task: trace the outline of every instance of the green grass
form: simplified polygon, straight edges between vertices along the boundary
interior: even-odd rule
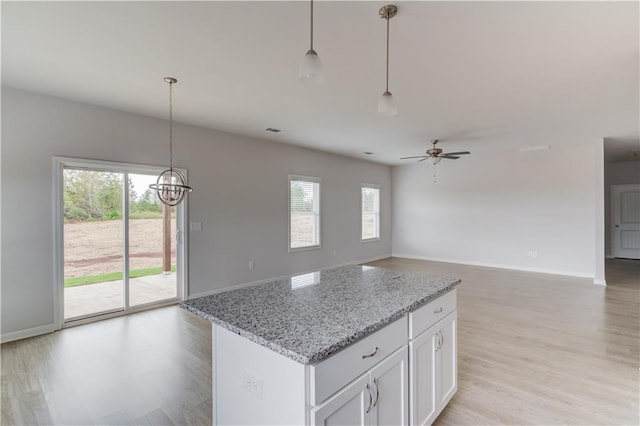
[[[114,272],[112,273],[108,273],[91,276],[85,276],[69,278],[65,279],[64,283],[64,287],[70,287],[79,286],[98,283],[119,280],[123,279],[123,272]],[[154,267],[156,268],[139,269],[130,271],[129,274],[130,278],[135,278],[160,274],[163,272],[161,267]],[[172,273],[176,271],[176,265],[172,265],[171,269]]]

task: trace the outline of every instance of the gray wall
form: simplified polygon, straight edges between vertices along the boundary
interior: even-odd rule
[[[202,231],[189,233],[190,294],[198,294],[238,284],[355,261],[388,256],[391,251],[391,167],[316,151],[189,126],[177,125],[175,129],[175,165],[188,169],[190,185],[195,189],[189,197],[189,221],[203,223]],[[166,165],[168,128],[166,121],[4,88],[2,92],[2,288],[2,335],[50,325],[54,320],[52,185],[52,159],[54,155],[153,165]],[[288,173],[322,177],[322,249],[292,253],[287,250]],[[381,184],[381,242],[360,243],[360,183]],[[255,270],[248,270],[249,259],[255,260]]]
[[[640,161],[624,161],[626,162],[609,163],[605,163],[605,249],[606,255],[610,257],[612,252],[611,241],[612,226],[611,221],[611,210],[612,206],[611,195],[611,186],[625,184],[640,184]]]
[[[444,160],[436,166],[437,183],[433,183],[433,167],[427,162],[396,167],[392,169],[393,195],[393,255],[589,277],[596,277],[595,263],[596,241],[596,145],[595,141],[582,145],[555,147],[548,151],[520,152],[517,148],[491,151],[474,150],[473,154],[456,161]],[[537,257],[529,254],[536,251]]]

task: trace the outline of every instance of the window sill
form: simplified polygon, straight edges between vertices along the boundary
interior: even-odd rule
[[[304,251],[317,250],[321,249],[321,245],[315,245],[313,246],[309,246],[299,247],[293,248],[289,247],[289,253],[292,253]]]
[[[361,243],[377,242],[381,241],[381,238],[378,237],[376,238],[361,239]]]

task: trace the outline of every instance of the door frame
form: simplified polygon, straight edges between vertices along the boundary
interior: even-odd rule
[[[83,168],[96,171],[123,173],[149,173],[158,174],[165,170],[167,166],[159,166],[58,156],[53,156],[53,163],[53,241],[53,261],[54,321],[56,331],[65,327],[128,314],[147,309],[151,306],[156,307],[172,304],[186,299],[188,292],[188,232],[186,232],[188,217],[188,199],[176,206],[176,258],[177,270],[176,275],[177,297],[163,302],[154,302],[133,307],[125,306],[120,310],[80,319],[64,324],[64,230],[63,171],[65,167]],[[123,279],[128,273],[128,251],[125,249],[124,258]],[[128,234],[128,215],[123,213],[124,232]],[[174,168],[182,173],[187,179],[187,169]],[[124,197],[123,209],[127,209],[128,197]],[[124,291],[128,291],[126,285]]]
[[[612,257],[616,259],[616,247],[619,245],[620,233],[616,231],[615,224],[620,213],[620,206],[616,202],[616,194],[626,189],[636,189],[640,190],[640,184],[618,184],[610,186],[610,198],[609,202],[610,210],[610,231],[611,235],[610,242],[611,246],[610,248]]]

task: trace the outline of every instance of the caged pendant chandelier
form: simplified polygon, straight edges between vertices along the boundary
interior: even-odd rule
[[[321,85],[324,81],[324,76],[322,63],[319,57],[313,47],[313,30],[314,18],[313,14],[314,10],[313,0],[310,0],[310,48],[304,56],[300,65],[298,78],[300,82],[306,85]]]
[[[162,203],[168,206],[174,206],[180,203],[184,198],[187,193],[192,191],[191,187],[187,185],[185,177],[180,171],[174,169],[172,161],[173,159],[172,149],[173,139],[173,119],[172,96],[172,88],[173,84],[177,83],[177,79],[170,77],[165,77],[164,81],[169,84],[169,140],[170,162],[170,167],[159,175],[155,184],[148,185],[150,189],[154,190]]]
[[[386,89],[379,100],[378,107],[378,114],[384,116],[393,116],[397,114],[398,110],[392,94],[389,90],[389,22],[392,17],[396,16],[398,11],[397,6],[393,5],[386,5],[379,9],[379,14],[381,18],[386,19]]]

